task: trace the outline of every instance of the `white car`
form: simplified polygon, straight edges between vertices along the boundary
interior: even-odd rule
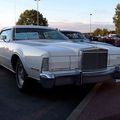
[[[16,73],[16,77],[17,85],[20,91],[25,91],[29,86],[29,78],[33,78],[33,79],[37,80],[46,88],[51,88],[57,85],[90,83],[102,81],[107,79],[112,78],[112,74],[115,73],[117,67],[117,71],[120,65],[116,66],[112,65],[112,62],[116,62],[117,58],[113,60],[111,60],[107,49],[99,48],[90,44],[85,45],[84,43],[80,45],[76,43],[73,43],[70,41],[63,35],[58,31],[55,29],[47,27],[33,26],[16,26],[12,27],[8,27],[1,30],[0,37],[0,64],[3,66]]]

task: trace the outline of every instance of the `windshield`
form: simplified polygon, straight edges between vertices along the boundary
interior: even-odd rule
[[[55,39],[60,40],[67,40],[67,38],[58,31],[53,29],[48,29],[34,28],[16,28],[15,31],[16,35],[15,33],[14,38],[16,40],[35,40],[46,39],[50,39],[57,40]]]
[[[61,32],[68,37],[70,39],[84,39],[85,38],[84,35],[80,34],[82,33],[76,32]]]
[[[74,42],[92,42],[90,40],[85,37],[85,35],[79,32],[75,32],[71,31],[73,32],[69,31],[71,32],[67,31],[68,32],[64,31],[61,31],[62,33]]]

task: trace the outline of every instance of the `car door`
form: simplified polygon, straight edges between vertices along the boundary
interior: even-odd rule
[[[8,29],[1,31],[0,35],[3,36],[3,35],[7,37],[3,40],[0,40],[0,64],[4,65],[6,67],[10,68],[11,66],[11,49],[12,45],[11,47],[12,35],[12,29]]]

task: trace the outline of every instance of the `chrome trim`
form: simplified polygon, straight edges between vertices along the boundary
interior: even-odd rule
[[[44,72],[40,73],[40,78],[53,79],[57,78],[58,77],[72,76],[76,75],[75,76],[79,75],[80,77],[82,74],[82,77],[87,77],[91,76],[92,77],[97,76],[101,76],[111,74],[115,72],[115,67],[113,67],[103,70],[88,72],[82,72],[81,70],[77,70],[65,71],[49,72]]]
[[[86,72],[89,71],[94,70],[94,71],[98,69],[107,69],[108,54],[108,50],[99,48],[97,49],[95,49],[83,50],[82,54],[81,67],[82,71]],[[92,61],[96,60],[95,61],[95,62]]]
[[[95,71],[89,72],[82,72],[83,76],[94,76],[107,75],[111,73],[114,73],[115,69],[116,68],[109,68],[101,71],[97,71],[93,72]]]
[[[45,72],[40,74],[40,78],[45,79],[55,79],[55,78],[54,74],[53,74],[49,72]]]
[[[53,73],[55,76],[56,77],[69,76],[80,75],[81,71],[82,70],[72,70],[68,71],[61,71],[53,72]]]

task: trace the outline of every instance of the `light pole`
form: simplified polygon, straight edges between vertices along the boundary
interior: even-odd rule
[[[39,25],[39,8],[38,4],[40,0],[35,0],[37,3],[37,25]]]
[[[91,34],[91,18],[92,14],[90,12],[90,36]]]

